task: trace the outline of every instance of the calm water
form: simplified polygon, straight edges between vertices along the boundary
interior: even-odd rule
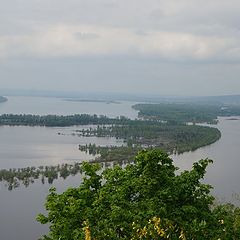
[[[105,115],[109,117],[125,116],[129,118],[133,119],[137,118],[137,111],[136,111],[130,107],[136,103],[134,102],[130,102],[124,101],[119,104],[115,103],[93,102],[80,102],[66,101],[60,98],[31,97],[22,97],[16,96],[18,97],[9,96],[11,97],[7,97],[8,101],[0,104],[0,114],[7,113],[24,114],[22,113],[29,114],[37,114],[41,115],[52,114],[62,115],[81,114],[90,114]]]
[[[6,187],[2,184],[0,184],[0,240],[34,240],[39,238],[43,234],[48,233],[48,227],[37,223],[35,219],[38,213],[43,213],[44,211],[43,205],[46,197],[48,193],[49,185],[47,184],[43,185],[38,181],[26,188],[24,187],[19,188],[12,191],[8,191]],[[76,176],[74,177],[69,177],[65,180],[59,179],[55,181],[52,186],[55,186],[60,192],[67,188],[71,186],[74,187],[78,186],[80,184],[81,180],[80,176]]]
[[[30,127],[22,126],[18,127],[0,126],[0,169],[5,168],[14,168],[31,166],[54,165],[61,163],[70,163],[92,159],[92,157],[78,150],[78,144],[95,143],[98,145],[122,145],[124,142],[111,138],[102,138],[90,137],[86,138],[75,136],[72,134],[81,127],[48,128],[46,127]],[[31,240],[38,239],[40,236],[48,231],[47,227],[39,224],[35,220],[37,214],[44,211],[44,204],[50,185],[47,184],[43,185],[40,181],[36,181],[35,183],[26,188],[22,187],[9,192],[3,183],[0,183],[0,240]],[[8,97],[8,102],[0,104],[0,114],[7,113],[13,113],[18,114],[22,113],[29,114],[57,114],[66,115],[78,113],[82,113],[104,115],[111,117],[124,116],[134,119],[137,117],[137,112],[130,107],[135,103],[127,102],[121,102],[121,104],[92,103],[63,101],[62,99],[54,98],[28,97]],[[53,186],[56,186],[59,192],[63,191],[70,186],[78,186],[81,180],[79,175],[74,177],[69,177],[65,180],[59,179],[54,181]]]
[[[212,145],[201,148],[193,152],[190,152],[179,155],[173,156],[176,164],[181,169],[190,169],[193,163],[201,159],[210,158],[215,162],[208,167],[206,176],[204,181],[210,184],[214,187],[213,193],[218,197],[220,201],[235,201],[232,195],[240,193],[240,120],[229,120],[226,118],[219,118],[219,124],[216,126],[221,130],[222,136],[220,140]]]
[[[112,145],[121,146],[123,141],[108,137],[104,138],[90,137],[79,137],[73,134],[82,127],[66,127],[62,128],[15,126],[0,126],[0,168],[17,168],[30,166],[55,165],[59,163],[72,163],[78,161],[93,159],[93,157],[78,150],[78,145],[93,143],[97,145],[108,146]]]
[[[31,166],[52,165],[56,165],[60,163],[75,163],[73,162],[92,159],[93,157],[79,151],[78,144],[95,143],[98,145],[122,145],[124,142],[111,138],[81,137],[71,135],[81,127],[56,128],[34,127],[28,127],[22,126],[18,127],[0,126],[0,169],[5,168],[14,168]],[[47,228],[36,222],[35,218],[37,214],[44,211],[43,207],[50,185],[48,184],[42,185],[41,181],[37,181],[28,187],[21,186],[21,187],[12,191],[8,191],[4,183],[0,183],[0,240],[16,240],[14,239],[25,240],[37,239],[41,234],[47,232]],[[81,180],[79,175],[74,177],[68,177],[65,181],[61,179],[55,180],[53,184],[60,192],[70,186],[78,186]],[[65,135],[58,135],[59,132]]]
[[[93,142],[102,145],[122,144],[122,142],[118,142],[113,138],[84,138],[71,135],[79,127],[55,128],[33,127],[15,127],[1,126],[0,131],[0,168],[23,167],[29,166],[50,165],[66,162],[69,163],[89,159],[92,157],[78,151],[78,144],[83,144]],[[222,133],[222,138],[216,143],[193,152],[185,153],[178,156],[173,156],[176,164],[182,169],[189,169],[196,160],[208,157],[214,160],[214,164],[207,169],[206,181],[215,187],[214,192],[220,198],[231,199],[232,193],[240,193],[240,176],[239,172],[240,166],[240,121],[232,121],[221,118],[218,127]],[[43,205],[50,186],[47,184],[43,185],[38,181],[26,188],[22,187],[9,192],[4,184],[0,182],[0,240],[31,240],[38,239],[39,236],[47,232],[47,227],[39,224],[34,220],[37,214],[44,211]],[[9,97],[9,101],[0,105],[0,114],[5,113],[57,114],[69,114],[80,113],[101,114],[114,117],[115,116],[123,115],[129,117],[134,118],[138,115],[130,106],[134,103],[125,102],[121,104],[90,103],[80,102],[65,102],[60,99],[50,98],[20,97]],[[81,181],[80,176],[66,178],[66,180],[58,179],[53,184],[60,192],[71,186],[78,186]],[[58,136],[58,131],[64,134]]]

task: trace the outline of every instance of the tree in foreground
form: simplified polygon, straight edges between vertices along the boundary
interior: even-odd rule
[[[200,239],[240,239],[239,231],[240,221],[239,209],[230,209],[226,206],[213,207],[214,198],[210,194],[211,186],[200,182],[206,171],[207,165],[212,161],[207,159],[194,163],[191,171],[185,171],[180,174],[176,174],[177,169],[167,154],[158,150],[144,150],[137,155],[134,164],[130,164],[123,168],[116,166],[114,168],[101,171],[100,166],[96,164],[84,163],[82,167],[85,176],[81,185],[77,188],[70,188],[62,194],[56,193],[56,189],[51,189],[46,204],[47,215],[40,214],[36,219],[43,224],[50,223],[50,230],[48,236],[42,236],[46,240],[65,240],[94,239],[98,240],[133,239]]]

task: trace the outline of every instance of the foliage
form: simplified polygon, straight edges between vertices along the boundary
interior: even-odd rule
[[[144,147],[157,147],[163,149],[168,152],[172,152],[175,151],[179,153],[196,150],[198,148],[213,143],[218,140],[221,136],[221,132],[216,128],[208,127],[204,126],[190,125],[181,124],[173,125],[158,122],[154,121],[136,121],[129,120],[123,125],[103,126],[99,126],[95,129],[92,128],[87,131],[89,136],[106,137],[114,137],[124,139],[129,147],[133,146]],[[87,149],[91,150],[91,146]],[[136,154],[136,151],[132,152]]]
[[[229,203],[230,204],[225,204],[217,206],[214,210],[214,215],[219,219],[219,223],[221,226],[221,227],[218,231],[219,235],[222,235],[223,239],[231,239],[235,240],[240,239],[240,208],[235,207],[234,205]]]
[[[109,118],[107,117],[102,115],[98,116],[96,114],[92,115],[84,114],[78,114],[65,116],[53,115],[46,115],[44,116],[28,114],[4,114],[0,115],[0,125],[12,125],[21,126],[19,125],[28,126],[64,126],[83,125],[87,125],[91,124],[95,125],[102,124],[124,124],[128,119],[122,116],[117,118]]]
[[[211,186],[202,183],[201,180],[204,176],[208,164],[213,161],[207,159],[194,163],[193,167],[191,171],[185,171],[178,175],[175,173],[177,169],[167,154],[158,150],[145,150],[136,155],[135,164],[130,164],[123,168],[116,166],[114,168],[101,171],[99,165],[84,163],[82,168],[85,175],[83,182],[78,188],[71,188],[59,195],[56,190],[52,188],[46,202],[47,215],[39,214],[37,220],[43,224],[50,223],[50,231],[48,236],[44,236],[43,239],[55,240],[59,239],[68,240],[84,239],[86,234],[86,228],[91,235],[92,239],[104,240],[131,239],[165,239],[181,239],[235,239],[222,236],[223,228],[220,219],[224,215],[221,207],[215,208],[212,207],[214,198],[210,195]],[[234,229],[238,235],[239,227],[239,209],[234,209],[234,222],[230,211],[227,209],[228,215],[230,219],[227,224],[228,229]]]
[[[179,123],[184,123],[188,122],[199,123],[205,122],[212,123],[216,123],[217,116],[225,116],[240,115],[240,106],[231,104],[226,105],[222,104],[209,104],[203,103],[205,104],[189,103],[160,103],[158,104],[137,104],[133,106],[134,109],[139,110],[139,116],[148,119],[156,119],[164,121]]]
[[[162,219],[158,217],[154,217],[148,221],[147,225],[146,225],[142,228],[133,223],[133,230],[135,230],[135,232],[133,232],[133,236],[130,240],[147,239],[174,239],[186,240],[186,237],[184,231],[172,222],[171,221]]]

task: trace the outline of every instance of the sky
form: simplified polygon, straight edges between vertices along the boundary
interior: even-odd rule
[[[71,0],[0,0],[0,88],[17,89],[93,92],[100,92],[169,95],[219,95],[240,94],[240,0],[234,0]]]

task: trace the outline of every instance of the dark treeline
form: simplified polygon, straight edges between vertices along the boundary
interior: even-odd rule
[[[160,103],[158,104],[137,104],[133,106],[134,109],[139,111],[139,117],[142,117],[148,119],[162,120],[163,121],[174,122],[187,123],[185,122],[201,123],[205,122],[212,123],[216,123],[217,116],[225,116],[240,115],[240,105],[230,105],[212,104],[206,105],[208,104],[177,103]]]
[[[41,179],[42,184],[44,184],[46,180],[48,184],[52,184],[54,180],[60,178],[58,177],[65,179],[70,175],[74,176],[79,173],[81,173],[81,166],[80,168],[81,163],[76,163],[72,165],[70,164],[65,164],[54,166],[49,166],[31,167],[21,168],[4,169],[0,170],[0,182],[5,182],[9,190],[11,190],[18,187],[22,184],[27,187],[30,184],[34,183],[36,179]]]
[[[205,127],[204,126],[177,124],[179,125],[171,125],[164,123],[149,121],[138,121],[130,121],[129,124],[121,125],[101,126],[97,126],[97,128],[91,128],[83,130],[77,130],[79,135],[84,136],[111,137],[115,137],[118,139],[122,139],[126,142],[128,147],[148,148],[155,147],[160,148],[170,153],[175,152],[181,153],[187,151],[191,151],[195,150],[200,147],[211,144],[218,140],[222,136],[219,130],[215,128]]]
[[[5,114],[0,116],[0,125],[16,125],[39,126],[61,126],[84,125],[96,125],[96,128],[91,128],[76,131],[78,135],[87,136],[107,137],[107,136],[119,138],[123,139],[127,142],[128,146],[138,145],[142,147],[159,147],[168,152],[178,151],[177,152],[191,151],[203,146],[213,143],[219,139],[221,135],[219,129],[193,125],[190,126],[184,123],[176,122],[164,122],[155,121],[131,120],[124,117],[114,118],[109,118],[105,116],[89,115],[88,114],[64,116],[50,115],[43,116],[35,115],[21,115]]]
[[[64,126],[83,125],[87,125],[94,124],[92,125],[111,124],[123,124],[127,121],[131,121],[130,120],[122,116],[118,118],[109,118],[105,116],[101,115],[102,116],[83,114],[78,114],[65,116],[51,115],[40,116],[40,115],[23,114],[17,115],[19,114],[2,114],[4,115],[0,115],[0,125],[14,125],[18,126],[22,125],[27,126]]]

